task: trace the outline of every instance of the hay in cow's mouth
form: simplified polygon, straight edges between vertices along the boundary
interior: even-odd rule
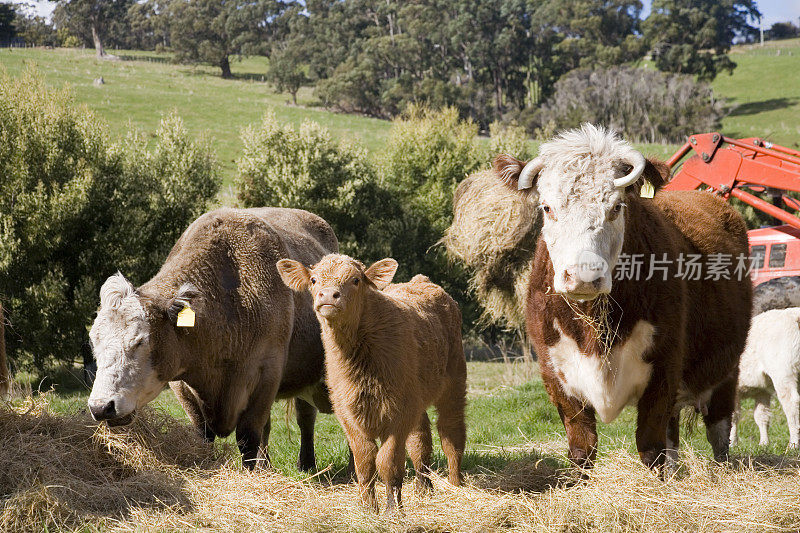
[[[609,361],[613,345],[618,336],[618,323],[612,327],[610,318],[611,314],[612,298],[607,294],[601,294],[596,298],[581,305],[563,295],[561,296],[576,316],[576,320],[580,320],[591,329],[600,349],[601,353],[605,361]],[[588,307],[588,312],[583,309]]]

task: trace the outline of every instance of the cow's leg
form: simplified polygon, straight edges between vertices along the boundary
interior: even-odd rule
[[[575,465],[582,469],[592,468],[596,458],[598,438],[596,428],[595,411],[591,406],[585,405],[577,399],[564,396],[556,404],[559,415],[565,428],[569,448],[568,457]]]
[[[408,453],[414,465],[416,476],[416,488],[418,492],[423,493],[432,489],[432,482],[428,475],[431,469],[432,443],[432,438],[429,418],[426,412],[423,412],[417,426],[410,434],[406,442]]]
[[[375,492],[376,470],[376,459],[378,448],[374,440],[370,439],[350,423],[346,418],[340,417],[339,420],[345,432],[353,459],[361,501],[367,506],[377,512],[379,508]]]
[[[731,421],[730,446],[737,446],[739,441],[738,436],[738,425],[740,417],[741,405],[741,399],[738,393],[736,398],[734,411],[732,414]]]
[[[666,439],[666,451],[665,474],[667,476],[672,476],[677,472],[677,468],[679,444],[679,433],[680,413],[676,412],[670,418],[667,426]]]
[[[636,440],[637,448],[641,461],[650,468],[661,468],[664,464],[667,457],[667,445],[668,429],[671,423],[676,425],[677,419],[675,411],[676,395],[676,387],[672,386],[668,378],[666,370],[660,367],[654,367],[649,382],[637,404],[637,417]],[[678,433],[675,425],[669,430],[670,436],[674,440],[671,444],[676,450],[678,443]]]
[[[193,426],[197,428],[204,440],[208,442],[213,442],[216,436],[214,432],[206,420],[200,407],[200,401],[195,392],[187,385],[182,381],[174,381],[169,383],[170,387],[180,404],[183,408]]]
[[[438,415],[437,428],[442,448],[448,463],[448,480],[453,485],[458,487],[461,483],[461,464],[464,452],[466,439],[466,429],[464,412],[465,404],[465,381],[460,378],[455,378],[444,392],[435,405]]]
[[[376,465],[378,473],[386,486],[387,506],[386,510],[387,514],[397,511],[402,512],[402,500],[401,493],[403,480],[405,472],[405,462],[406,454],[405,443],[408,437],[408,432],[398,431],[389,435],[382,443],[376,458]]]
[[[712,447],[715,461],[722,462],[728,460],[728,456],[732,418],[732,414],[735,408],[737,380],[737,376],[733,375],[720,384],[714,391],[708,403],[708,413],[703,415],[707,438]]]
[[[270,420],[271,408],[276,396],[279,385],[279,380],[274,378],[280,374],[276,372],[269,373],[261,372],[259,385],[250,397],[247,405],[239,417],[236,426],[236,438],[242,457],[242,464],[251,470],[257,467],[268,467],[270,463],[268,451],[268,442],[270,430]],[[265,376],[270,376],[270,380]]]
[[[756,394],[754,394],[755,406],[753,416],[760,433],[759,445],[765,446],[769,444],[768,432],[771,418],[771,394],[767,391],[760,391]]]
[[[296,419],[300,430],[300,451],[297,465],[298,469],[305,471],[311,471],[316,469],[314,443],[314,428],[317,410],[316,408],[300,398],[295,398]]]
[[[798,446],[798,441],[800,438],[800,393],[798,393],[798,385],[797,376],[783,376],[776,380],[772,381],[782,408],[786,416],[790,435],[789,445],[794,448]]]

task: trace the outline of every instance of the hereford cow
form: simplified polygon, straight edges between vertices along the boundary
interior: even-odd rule
[[[377,511],[378,507],[374,489],[376,471],[386,485],[387,511],[400,507],[407,445],[417,476],[417,487],[422,490],[431,486],[426,474],[431,467],[432,443],[430,424],[425,408],[434,404],[438,413],[437,427],[448,464],[450,483],[460,484],[460,467],[466,436],[464,414],[466,387],[466,366],[461,337],[461,314],[457,304],[443,289],[420,274],[407,283],[391,284],[398,263],[392,259],[384,259],[368,267],[344,255],[328,255],[310,270],[298,261],[280,260],[278,268],[285,283],[294,290],[313,293],[315,309],[322,328],[327,377],[335,413],[345,431],[353,454],[362,500]]]
[[[272,208],[252,209],[222,209],[205,214],[192,223],[177,242],[157,275],[136,289],[120,274],[109,277],[100,291],[101,305],[89,336],[97,362],[97,374],[88,403],[93,418],[114,423],[128,423],[133,412],[155,398],[168,382],[191,420],[208,439],[227,436],[235,430],[244,465],[252,467],[269,461],[266,450],[270,424],[270,409],[276,397],[296,397],[297,419],[301,429],[300,469],[314,469],[313,429],[317,408],[331,413],[323,378],[323,349],[310,295],[294,293],[283,284],[274,264],[282,258],[292,258],[310,264],[339,248],[331,227],[319,217],[300,210]],[[194,324],[189,320],[188,309],[195,314]],[[177,323],[180,313],[187,322]]]
[[[543,381],[565,427],[569,445],[569,457],[580,466],[591,466],[596,456],[597,435],[595,417],[610,423],[627,404],[638,406],[636,441],[641,460],[652,468],[673,463],[678,445],[679,409],[689,404],[702,413],[716,461],[727,457],[739,357],[744,346],[749,324],[752,292],[749,277],[713,280],[686,275],[684,261],[693,254],[724,254],[730,260],[748,254],[746,228],[740,216],[720,198],[702,191],[658,192],[653,199],[639,197],[644,180],[658,190],[669,178],[665,164],[647,160],[627,143],[602,128],[586,124],[579,129],[568,131],[541,146],[538,157],[527,163],[502,154],[494,160],[495,169],[502,181],[526,194],[535,194],[545,218],[533,263],[527,300],[526,325],[539,359]],[[645,261],[638,274],[620,276],[619,268],[636,259]]]

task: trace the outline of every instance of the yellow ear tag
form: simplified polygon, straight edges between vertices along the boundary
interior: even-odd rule
[[[654,187],[649,181],[645,180],[641,188],[640,192],[640,196],[644,198],[653,198],[655,193]]]
[[[195,313],[190,307],[186,306],[178,313],[177,318],[177,327],[194,327],[195,323]]]

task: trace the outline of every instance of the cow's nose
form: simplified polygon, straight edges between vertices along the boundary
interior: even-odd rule
[[[117,415],[114,400],[107,401],[109,402],[97,401],[91,401],[89,404],[89,408],[93,418],[98,421],[112,419]]]
[[[328,304],[329,305],[338,305],[341,294],[338,289],[322,289],[319,293],[319,304],[322,305]]]

